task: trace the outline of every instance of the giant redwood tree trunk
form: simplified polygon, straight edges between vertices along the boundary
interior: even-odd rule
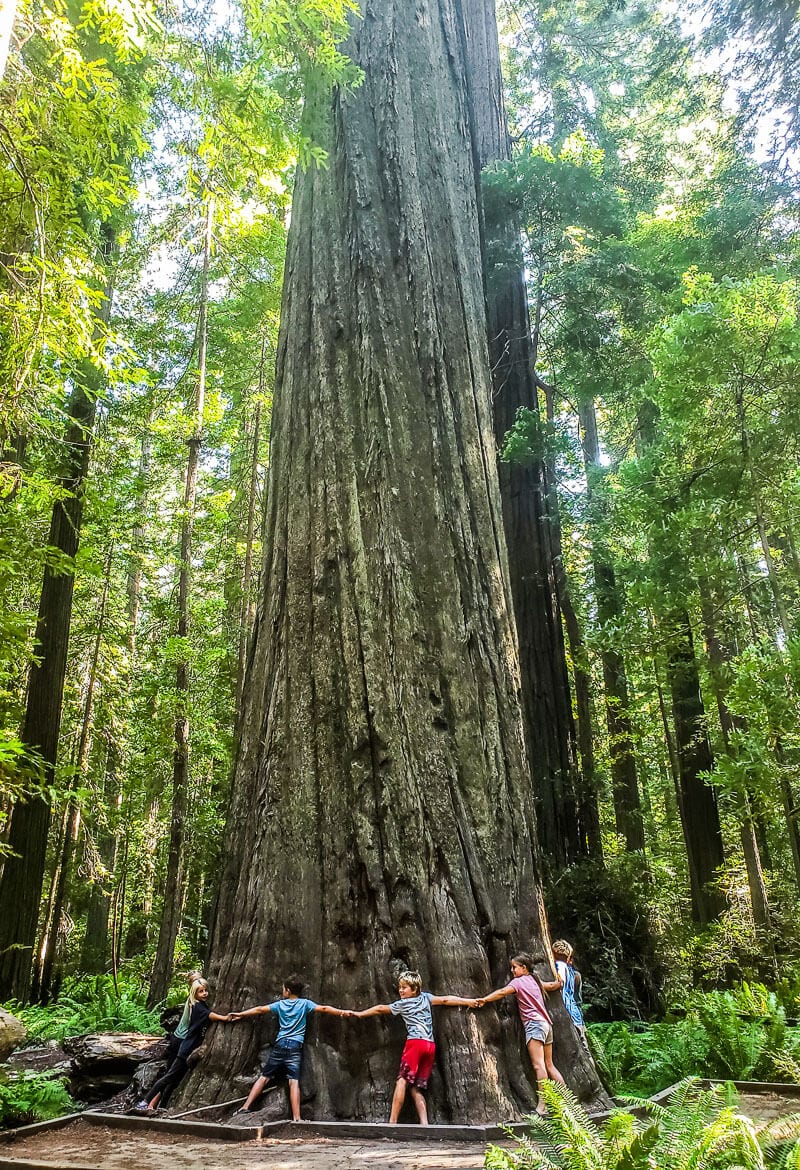
[[[279,993],[282,976],[299,968],[317,1000],[359,1006],[394,998],[396,973],[407,964],[419,968],[429,989],[474,993],[507,979],[509,957],[521,944],[540,949],[546,936],[535,856],[535,826],[518,703],[519,679],[490,413],[491,386],[461,12],[453,0],[366,0],[345,50],[365,71],[364,85],[351,95],[319,94],[310,104],[314,136],[329,153],[329,166],[300,174],[293,207],[272,426],[263,590],[249,661],[211,965],[218,1008],[255,1003]],[[510,1116],[531,1104],[530,1070],[514,1014],[437,1009],[438,1069],[431,1094],[434,1118],[479,1120]],[[394,1022],[322,1019],[311,1028],[305,1059],[314,1096],[306,1115],[386,1119],[403,1030]],[[253,1069],[260,1037],[252,1024],[217,1029],[189,1092],[201,1101],[230,1095],[230,1076]],[[591,1066],[576,1062],[571,1081],[584,1099],[603,1097]]]

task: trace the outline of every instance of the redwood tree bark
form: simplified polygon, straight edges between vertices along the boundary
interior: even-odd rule
[[[535,855],[535,826],[518,703],[519,678],[490,412],[491,393],[473,149],[467,99],[461,10],[452,0],[368,0],[345,48],[366,76],[356,93],[309,95],[314,136],[329,153],[329,166],[300,174],[293,207],[272,426],[263,592],[249,659],[211,966],[219,1007],[255,1003],[276,994],[287,971],[299,968],[317,1000],[361,1006],[394,997],[397,970],[411,964],[434,991],[478,992],[507,979],[508,957],[522,944],[542,948],[546,935]],[[431,1091],[433,1118],[478,1120],[514,1115],[531,1104],[530,1067],[512,1015],[438,1009],[439,1070]],[[390,1023],[322,1019],[310,1032],[305,1058],[315,1117],[386,1118],[402,1036]],[[217,1029],[189,1092],[200,1099],[221,1099],[233,1071],[250,1071],[259,1045],[255,1029]],[[572,1083],[584,1099],[603,1098],[592,1068],[577,1064]]]

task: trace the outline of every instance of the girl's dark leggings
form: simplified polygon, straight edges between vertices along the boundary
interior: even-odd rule
[[[159,1107],[167,1107],[172,1092],[188,1071],[188,1060],[184,1057],[176,1056],[165,1072],[154,1084],[149,1091],[146,1097],[148,1104],[160,1093]]]

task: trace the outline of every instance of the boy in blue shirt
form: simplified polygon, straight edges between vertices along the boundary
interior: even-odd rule
[[[279,1025],[278,1035],[260,1075],[254,1083],[243,1107],[239,1112],[246,1113],[254,1112],[252,1106],[270,1081],[276,1079],[281,1073],[285,1075],[289,1084],[290,1103],[293,1121],[301,1121],[299,1079],[307,1016],[314,1012],[318,1012],[341,1016],[352,1015],[350,1011],[326,1005],[320,1005],[309,999],[300,997],[305,985],[301,976],[292,974],[285,979],[282,989],[282,999],[274,1003],[259,1006],[240,1012],[231,1013],[230,1019],[234,1021],[251,1016],[270,1013],[278,1015]]]

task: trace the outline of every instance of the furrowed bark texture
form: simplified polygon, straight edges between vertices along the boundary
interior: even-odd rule
[[[465,91],[462,30],[453,1],[371,0],[345,49],[366,71],[365,83],[352,96],[322,96],[313,104],[315,136],[329,152],[329,169],[309,169],[299,177],[293,209],[272,428],[264,587],[249,662],[211,966],[218,1010],[265,1001],[279,993],[283,976],[299,968],[317,1001],[357,1006],[394,999],[397,970],[418,966],[428,989],[468,994],[506,982],[508,957],[521,944],[540,946],[545,932],[534,854],[535,826],[522,742],[518,678],[490,413],[490,383],[473,158]],[[512,1005],[502,1015],[435,1008],[439,1057],[430,1097],[433,1118],[482,1120],[516,1113],[532,1101],[529,1067]],[[404,1030],[397,1022],[319,1019],[310,1028],[305,1057],[306,1115],[386,1118]],[[248,1023],[214,1030],[207,1058],[187,1091],[199,1100],[222,1099],[233,1073],[253,1071],[260,1034]]]

